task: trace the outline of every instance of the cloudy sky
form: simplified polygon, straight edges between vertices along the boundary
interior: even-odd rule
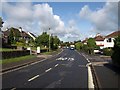
[[[5,23],[4,24],[4,28],[3,26],[2,30],[6,30],[7,27],[22,27],[24,31],[29,31],[35,34],[36,35],[40,35],[43,31],[47,31],[48,32],[50,27],[50,33],[54,34],[52,35],[57,35],[61,40],[66,41],[82,40],[88,37],[96,35],[98,33],[102,33],[100,34],[105,35],[118,30],[118,3],[108,2],[46,2],[2,2],[2,17]]]

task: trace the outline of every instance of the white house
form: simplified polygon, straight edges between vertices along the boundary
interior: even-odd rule
[[[112,33],[106,36],[105,35],[104,44],[104,48],[109,48],[114,47],[114,40],[119,34],[120,36],[120,31],[116,31]]]
[[[100,47],[100,49],[103,49],[104,47],[104,37],[99,34],[97,34],[94,38],[96,42],[96,45]]]
[[[96,45],[100,46],[100,49],[107,48],[115,47],[114,46],[114,40],[119,34],[120,36],[120,31],[116,31],[112,33],[107,35],[108,36],[102,36],[99,34],[97,34],[94,38],[96,42]],[[86,39],[82,41],[83,44],[87,44],[87,39]]]

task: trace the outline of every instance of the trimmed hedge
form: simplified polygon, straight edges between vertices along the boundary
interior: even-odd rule
[[[48,51],[48,49],[41,49],[40,52],[43,53]]]
[[[30,51],[28,50],[24,50],[20,51],[6,51],[0,52],[0,55],[2,52],[2,59],[6,59],[18,57],[23,56],[30,55]]]

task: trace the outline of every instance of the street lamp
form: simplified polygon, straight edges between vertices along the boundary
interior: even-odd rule
[[[49,29],[49,53],[50,51],[50,27]]]

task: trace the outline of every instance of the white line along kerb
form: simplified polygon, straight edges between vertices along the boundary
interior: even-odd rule
[[[50,68],[45,71],[46,72],[47,72],[51,70],[53,68]]]
[[[59,65],[57,64],[54,66],[57,67]]]
[[[37,75],[28,80],[29,82],[39,77],[39,75]]]
[[[88,88],[91,89],[92,87],[92,90],[94,90],[94,87],[93,78],[90,66],[88,64],[87,68],[88,66]]]

